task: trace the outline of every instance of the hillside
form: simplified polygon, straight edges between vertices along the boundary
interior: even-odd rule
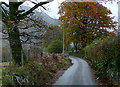
[[[61,23],[58,19],[54,19],[49,16],[44,12],[40,12],[36,10],[34,11],[35,13],[36,14],[34,15],[36,19],[38,17],[38,18],[42,18],[43,22],[44,20],[48,25],[52,25],[50,24],[55,25],[59,25]],[[30,9],[32,7],[22,5],[18,8],[21,10],[25,10],[26,11]],[[37,16],[37,17],[36,17],[36,16]]]

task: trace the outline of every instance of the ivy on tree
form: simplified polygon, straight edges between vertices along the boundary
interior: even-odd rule
[[[29,14],[33,13],[34,10],[40,6],[43,7],[42,5],[49,3],[51,1],[53,0],[51,0],[43,2],[36,3],[32,2],[32,3],[36,5],[27,11],[25,13],[24,10],[18,10],[19,6],[23,4],[25,1],[25,0],[20,1],[22,2],[18,2],[18,0],[14,0],[14,2],[11,1],[13,0],[9,0],[9,6],[7,3],[3,2],[0,4],[4,5],[9,8],[9,11],[6,10],[3,6],[1,7],[2,11],[2,21],[6,26],[8,31],[9,39],[10,46],[12,50],[12,58],[14,59],[15,63],[16,64],[21,65],[22,63],[21,64],[22,51],[22,49],[23,51],[22,46],[20,38],[20,33],[18,27],[18,23],[19,25],[20,20],[25,19]],[[26,57],[24,53],[23,57],[24,61],[26,60],[27,62]]]

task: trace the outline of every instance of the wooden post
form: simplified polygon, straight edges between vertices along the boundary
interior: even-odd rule
[[[21,49],[21,59],[22,67],[24,65],[23,62],[23,51]]]
[[[0,87],[2,86],[2,67],[0,65]],[[0,8],[0,30],[2,30],[2,20],[1,22],[2,18],[2,13],[1,15],[2,12]],[[2,63],[2,48],[0,48],[0,63]],[[0,33],[0,46],[2,46],[2,33]],[[1,8],[1,4],[0,6]]]
[[[10,48],[10,62],[9,67],[10,65],[10,72],[12,68],[12,50]]]
[[[63,59],[64,57],[64,28],[63,30]]]

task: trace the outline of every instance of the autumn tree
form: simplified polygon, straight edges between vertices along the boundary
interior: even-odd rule
[[[18,0],[14,0],[14,3],[13,0],[9,0],[9,4],[5,3],[6,2],[1,2],[2,6],[1,5],[2,15],[2,22],[6,25],[8,33],[10,46],[12,50],[12,57],[14,60],[16,64],[21,65],[21,61],[22,49],[23,51],[21,42],[20,37],[20,33],[18,28],[18,24],[19,24],[21,20],[25,19],[26,17],[32,13],[33,13],[34,10],[40,6],[44,8],[43,5],[48,3],[53,0],[43,1],[45,2],[40,2],[38,3],[30,1],[34,4],[34,7],[30,8],[29,10],[25,12],[25,10],[20,10],[18,9],[20,5],[21,5],[27,0],[21,0],[21,2],[18,2]],[[9,8],[9,11],[4,8],[3,5]],[[25,54],[23,57],[25,58],[23,58],[25,61],[26,57]]]
[[[116,25],[116,21],[115,23],[113,20],[114,17],[111,17],[110,14],[112,14],[110,10],[109,10],[101,4],[97,2],[66,2],[62,2],[59,8],[59,12],[60,16],[59,21],[60,19],[62,23],[60,27],[63,31],[64,30],[66,37],[65,45],[66,43],[66,45],[72,42],[74,43],[74,46],[77,52],[79,46],[80,47],[82,48],[84,47],[91,42],[96,38],[105,37],[111,35],[116,35],[112,32],[107,31],[111,29],[113,30],[117,30],[115,29]]]

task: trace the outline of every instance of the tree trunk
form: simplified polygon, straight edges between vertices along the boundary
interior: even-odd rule
[[[74,42],[74,47],[76,51],[77,54],[78,49],[77,44],[78,43]]]
[[[19,30],[17,26],[16,25],[13,29],[13,31],[10,31],[9,34],[9,41],[12,52],[12,57],[16,65],[17,64],[21,66],[22,62],[21,61],[22,50],[22,46],[19,35]],[[25,54],[23,57],[25,63],[26,58]]]
[[[19,7],[22,3],[23,5],[24,0],[23,2],[18,2],[18,0],[14,0],[13,2],[13,0],[9,0],[9,5],[5,4],[3,5],[7,5],[5,6],[9,7],[9,11],[4,9],[2,9],[2,13],[3,17],[2,20],[8,28],[9,41],[12,52],[12,58],[13,58],[15,63],[19,65],[21,65],[21,61],[22,61],[21,57],[22,53],[23,53],[23,58],[24,64],[26,59],[27,59],[24,53],[22,51],[22,46],[21,41],[19,35],[20,35],[19,30],[17,26],[20,21],[20,20],[24,19],[27,15],[31,14],[34,10],[40,6],[41,6],[50,2],[52,1],[49,1],[41,2],[37,4],[33,7],[24,13],[22,15],[21,12],[25,11],[23,10],[18,10]]]

